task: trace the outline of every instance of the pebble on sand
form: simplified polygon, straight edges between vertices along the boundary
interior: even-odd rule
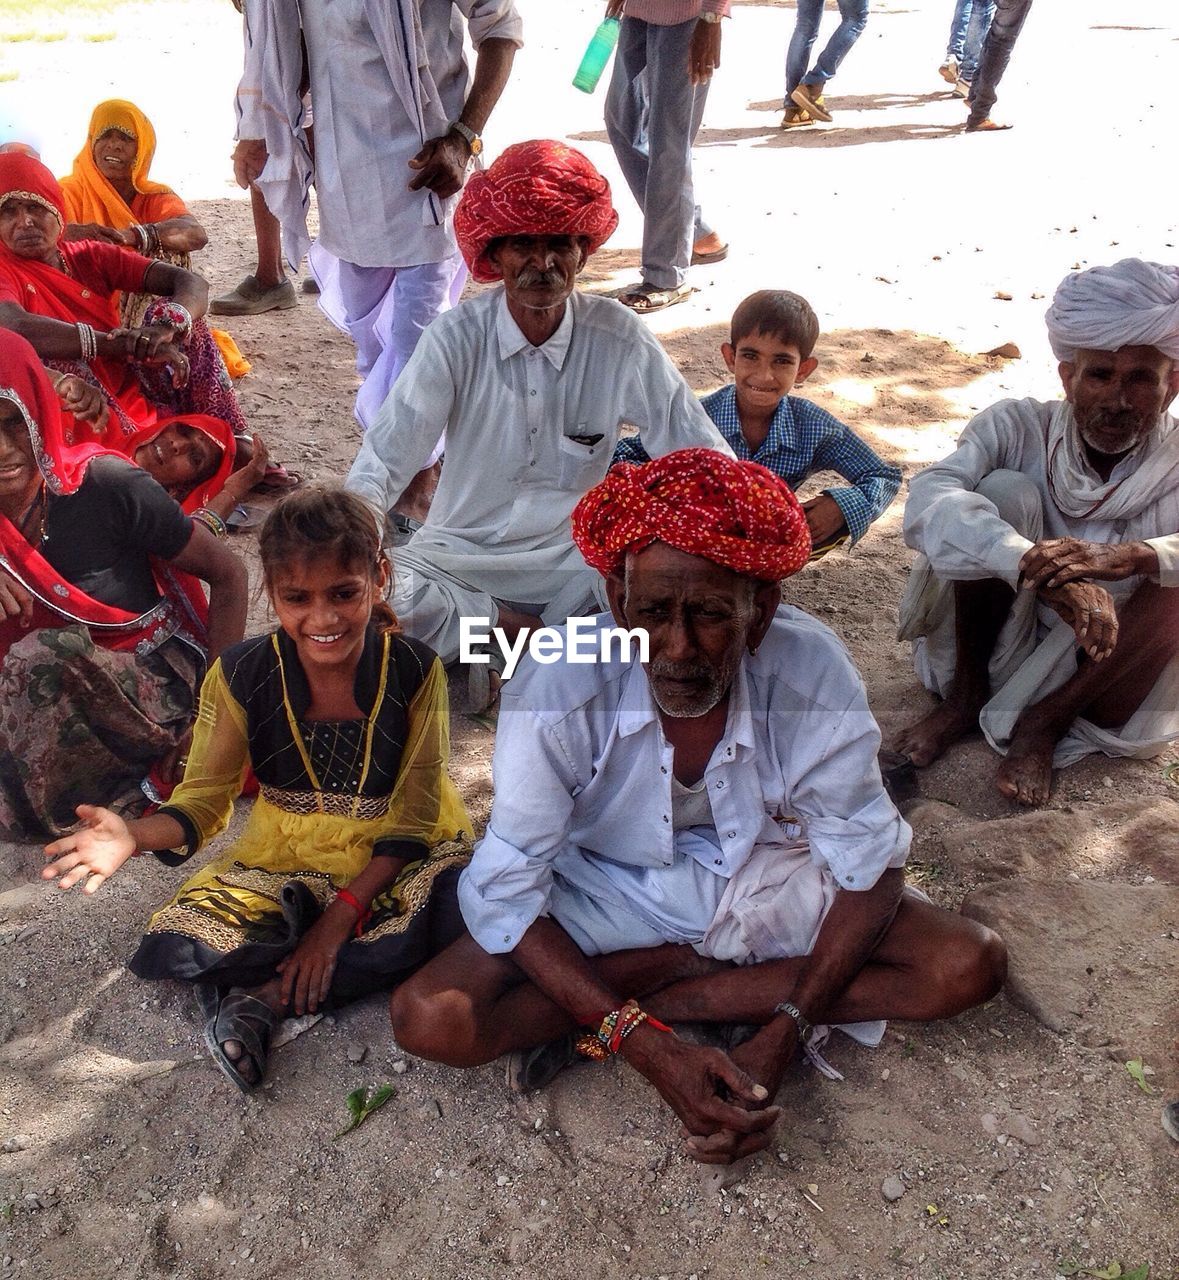
[[[907,1189],[904,1182],[899,1176],[894,1174],[885,1178],[881,1185],[881,1193],[884,1199],[889,1202],[897,1201],[905,1194]]]

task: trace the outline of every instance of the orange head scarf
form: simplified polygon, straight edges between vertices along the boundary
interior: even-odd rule
[[[149,181],[148,176],[156,145],[154,129],[146,116],[130,102],[123,100],[107,100],[96,107],[91,118],[86,143],[75,160],[72,173],[61,180],[68,221],[75,223],[94,223],[117,229],[129,227],[137,221],[130,208],[98,168],[93,155],[94,144],[107,130],[114,129],[135,138],[137,146],[136,158],[132,166],[132,183],[138,194],[172,195],[172,189],[163,184]]]
[[[588,565],[607,576],[621,568],[628,552],[639,553],[656,540],[760,580],[778,580],[795,573],[806,564],[812,550],[805,514],[793,493],[780,477],[757,463],[736,460],[705,447],[675,451],[642,465],[616,463],[604,480],[584,495],[572,512],[573,539]]]

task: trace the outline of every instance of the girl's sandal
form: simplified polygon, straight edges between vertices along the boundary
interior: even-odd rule
[[[205,1024],[204,1037],[207,1048],[219,1068],[243,1093],[249,1093],[261,1086],[265,1072],[271,1039],[281,1016],[265,1002],[240,991],[230,991],[221,1001],[216,1014]],[[232,1039],[242,1045],[242,1055],[237,1059],[230,1058],[222,1046]],[[241,1073],[241,1066],[248,1061],[257,1073],[252,1081]]]

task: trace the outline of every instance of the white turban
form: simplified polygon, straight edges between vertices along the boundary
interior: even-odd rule
[[[1114,264],[1071,274],[1062,281],[1045,316],[1051,347],[1059,360],[1071,362],[1078,350],[1115,351],[1125,346],[1153,346],[1173,359],[1179,359],[1179,266],[1168,266],[1128,257]]]

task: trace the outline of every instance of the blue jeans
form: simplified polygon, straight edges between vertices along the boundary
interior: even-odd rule
[[[972,82],[977,71],[982,46],[991,23],[995,8],[995,0],[957,0],[951,24],[946,56],[956,58],[959,64],[959,76],[968,83]]]
[[[692,176],[692,146],[702,119],[709,84],[693,86],[688,75],[689,47],[697,19],[674,25],[657,25],[635,18],[623,17],[605,109],[606,130],[624,177],[644,217],[641,272],[643,281],[661,289],[678,288],[684,281],[694,242],[712,231],[695,203]]]
[[[808,72],[807,65],[811,49],[817,39],[825,0],[797,0],[796,24],[787,50],[785,106],[791,107],[790,93],[801,83],[820,85],[833,77],[844,58],[866,27],[870,0],[838,0],[841,21],[812,68]]]
[[[996,0],[995,14],[984,44],[977,73],[973,81],[969,104],[968,125],[977,125],[987,118],[997,99],[997,87],[1009,63],[1013,49],[1031,6],[1033,0]]]

